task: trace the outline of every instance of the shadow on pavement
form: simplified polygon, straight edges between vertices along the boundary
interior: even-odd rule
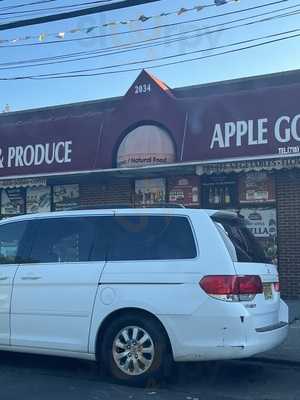
[[[104,375],[94,362],[65,358],[4,352],[0,352],[0,372],[1,400],[14,400],[20,397],[24,400],[49,400],[83,400],[117,400],[121,399],[136,400],[153,398],[158,399],[181,399],[185,400],[218,399],[288,399],[288,396],[280,397],[285,394],[288,386],[294,385],[297,389],[295,393],[300,393],[300,369],[296,370],[287,367],[275,365],[275,366],[246,360],[240,361],[193,363],[176,364],[165,377],[155,382],[150,382],[146,388],[139,389],[118,385]]]

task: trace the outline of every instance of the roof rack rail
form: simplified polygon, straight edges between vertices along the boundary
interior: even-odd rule
[[[159,202],[161,203],[157,203],[148,205],[136,205],[132,207],[135,208],[184,208],[186,207],[182,204],[176,203],[166,203],[168,202],[163,203]]]
[[[158,203],[146,205],[130,204],[123,203],[119,204],[112,204],[106,203],[108,204],[87,205],[75,206],[77,207],[72,208],[72,210],[76,210],[101,209],[113,209],[117,208],[118,209],[139,208],[185,208],[184,205],[180,204],[168,203],[163,203]]]

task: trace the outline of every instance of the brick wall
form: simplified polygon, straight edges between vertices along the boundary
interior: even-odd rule
[[[277,216],[279,255],[279,268],[281,279],[282,296],[291,298],[300,297],[300,171],[297,170],[278,173],[276,177]]]
[[[132,196],[132,185],[130,180],[124,179],[120,179],[116,180],[112,180],[108,182],[104,183],[96,183],[80,184],[80,202],[82,206],[92,207],[95,206],[113,204],[111,205],[126,204],[131,204]]]

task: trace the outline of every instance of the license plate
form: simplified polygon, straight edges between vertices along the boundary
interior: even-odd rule
[[[272,284],[264,284],[263,286],[264,296],[266,300],[271,300],[273,297]]]

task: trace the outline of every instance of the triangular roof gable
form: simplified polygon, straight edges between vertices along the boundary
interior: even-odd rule
[[[173,96],[172,92],[169,86],[168,87],[165,83],[155,76],[151,74],[145,70],[143,70],[147,76],[148,75],[154,82],[156,82],[159,87],[168,94],[172,96]]]
[[[140,101],[141,97],[146,98],[151,95],[157,96],[162,95],[170,97],[170,98],[174,98],[172,91],[166,84],[159,79],[154,76],[143,69],[132,85],[127,92],[123,99],[125,102],[128,101],[128,98],[136,98],[136,100]]]
[[[103,156],[107,158],[107,168],[111,168],[115,156],[119,145],[128,132],[140,125],[158,125],[162,127],[171,134],[178,150],[182,145],[182,136],[186,119],[186,113],[184,108],[179,107],[179,103],[169,87],[143,69],[138,77],[112,113],[110,114],[106,123],[102,139],[105,144],[102,148],[105,153]]]

